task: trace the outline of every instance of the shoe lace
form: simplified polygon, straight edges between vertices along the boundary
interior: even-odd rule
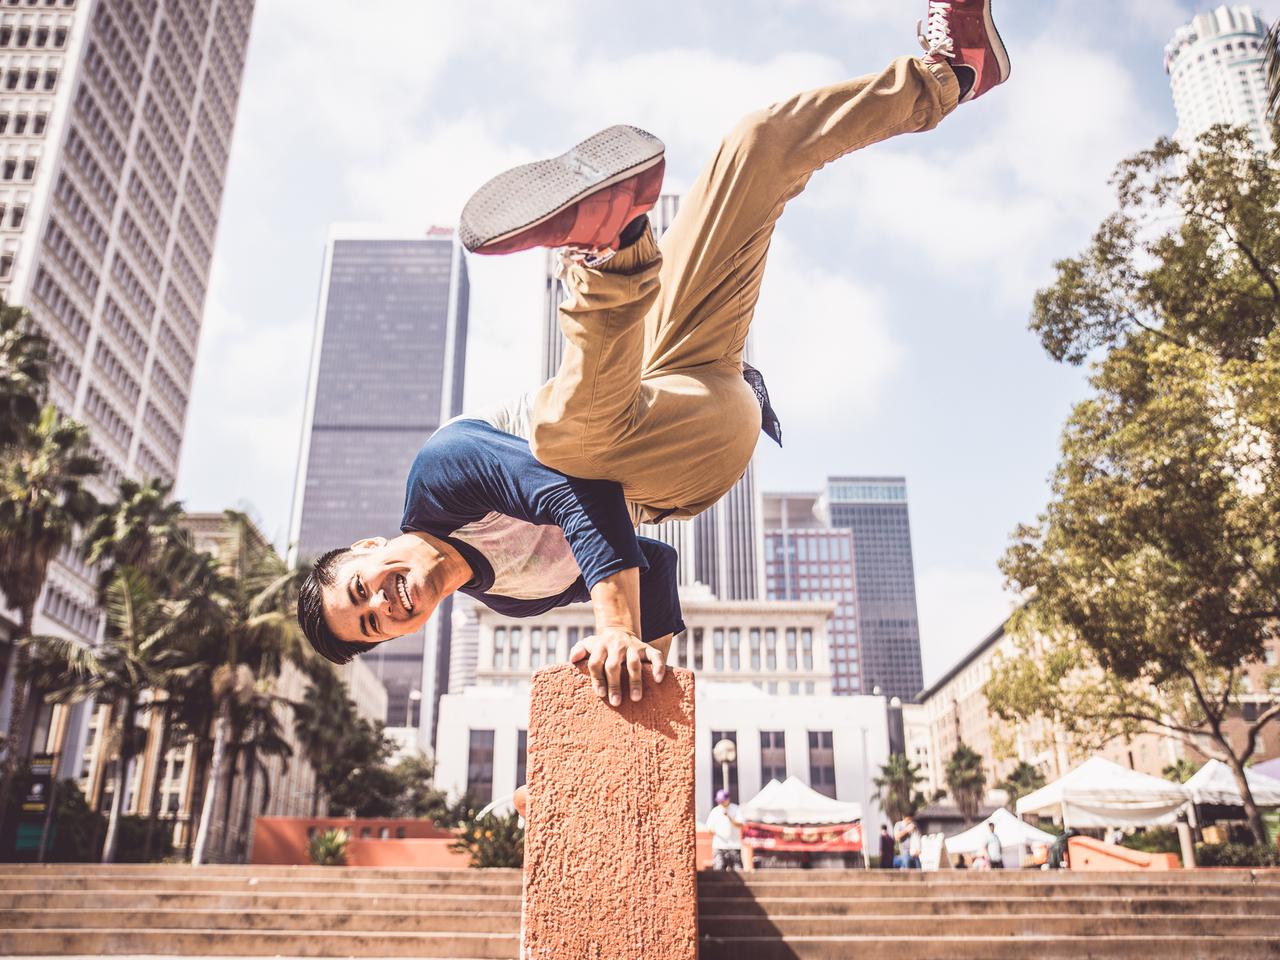
[[[954,42],[950,28],[951,2],[930,1],[927,28],[924,21],[918,22],[918,38],[928,57],[939,57],[954,58],[955,54]]]

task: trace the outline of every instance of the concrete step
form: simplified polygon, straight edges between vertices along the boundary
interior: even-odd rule
[[[1255,897],[1280,899],[1280,883],[1264,883],[1233,885],[1170,885],[1140,879],[1084,884],[1065,884],[1049,881],[1039,884],[1002,884],[996,883],[917,885],[907,889],[894,884],[847,882],[791,882],[755,881],[737,886],[729,883],[699,886],[700,895],[721,898],[799,897],[813,899],[872,897],[942,898],[962,897],[999,899],[1006,896],[1071,897],[1097,899],[1117,897],[1180,897],[1185,898],[1240,893]]]
[[[229,956],[362,957],[467,958],[471,960],[514,960],[518,954],[519,934],[466,933],[462,932],[431,934],[330,932],[325,929],[304,932],[199,930],[138,930],[116,927],[95,929],[33,928],[0,929],[0,956],[79,954],[101,956],[128,954],[154,956]]]
[[[946,870],[931,872],[894,870],[824,869],[764,869],[752,871],[701,871],[698,876],[699,883],[732,882],[755,879],[778,881],[816,880],[824,881],[858,879],[903,883],[989,882],[1004,883],[1017,881],[1035,883],[1051,878],[1057,882],[1084,882],[1122,880],[1145,876],[1171,883],[1237,882],[1269,879],[1280,883],[1280,868],[1200,868],[1193,870],[1159,871],[1145,874],[1134,871],[1045,871],[1036,869],[992,871]]]
[[[699,960],[916,960],[1122,960],[1151,960],[1154,956],[1167,960],[1264,960],[1280,956],[1280,940],[1249,937],[1139,937],[1117,936],[1098,938],[1066,937],[1002,938],[933,936],[931,931],[922,931],[921,935],[905,937],[796,937],[778,938],[710,937],[700,940]]]
[[[1107,937],[1116,935],[1165,937],[1246,936],[1280,938],[1280,915],[1261,917],[1236,916],[1224,917],[1203,913],[1183,916],[1103,916],[1027,915],[1012,917],[981,915],[951,915],[945,919],[945,932],[950,935],[971,937],[1030,938],[1042,936]],[[907,937],[922,934],[920,918],[908,916],[722,916],[700,918],[700,930],[703,935],[717,938],[872,937]]]
[[[198,877],[215,876],[274,878],[309,876],[325,878],[340,874],[346,877],[396,880],[434,877],[448,880],[484,878],[489,879],[521,879],[522,871],[518,869],[487,868],[483,870],[471,869],[443,869],[427,867],[326,867],[307,865],[236,865],[211,864],[198,866],[186,864],[74,864],[0,864],[0,880],[14,877],[38,875],[130,876]]]
[[[478,897],[519,893],[523,885],[519,878],[489,881],[485,879],[451,880],[436,878],[408,880],[347,879],[340,875],[330,878],[236,878],[220,876],[208,877],[159,877],[153,882],[129,882],[117,878],[68,876],[55,878],[0,878],[0,888],[11,892],[98,891],[141,892],[156,889],[207,893],[249,891],[261,893],[285,893],[314,892],[347,897],[375,894],[428,894],[440,892],[467,893]]]
[[[1103,901],[1086,898],[1005,897],[997,901],[987,898],[936,898],[915,900],[907,898],[835,898],[819,900],[800,898],[763,898],[745,901],[741,898],[717,899],[704,895],[699,898],[699,915],[709,920],[725,915],[808,916],[984,916],[1061,915],[1072,917],[1095,915],[1117,917],[1205,914],[1248,917],[1280,915],[1280,909],[1274,900],[1243,896],[1220,896],[1196,898],[1114,898]]]
[[[331,893],[315,893],[294,895],[242,893],[201,894],[197,892],[175,892],[153,891],[142,893],[124,892],[16,893],[0,890],[0,909],[64,909],[89,908],[120,911],[154,909],[262,909],[310,911],[333,910],[336,901]],[[390,910],[395,911],[423,911],[438,910],[448,912],[472,909],[479,903],[492,910],[519,910],[521,899],[518,892],[512,895],[488,896],[479,901],[473,895],[440,893],[424,895],[370,895],[338,901],[346,912]]]
[[[518,933],[520,925],[519,904],[513,910],[495,911],[486,903],[483,908],[465,912],[419,911],[414,912],[323,910],[293,911],[269,910],[137,910],[129,912],[90,909],[0,910],[0,929],[41,928],[91,929],[111,927],[164,930],[189,929],[370,932],[423,933],[465,932],[474,933]]]

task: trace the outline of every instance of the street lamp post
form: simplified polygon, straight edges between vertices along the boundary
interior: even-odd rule
[[[409,715],[409,727],[416,727],[414,704],[419,704],[417,712],[420,718],[420,703],[422,699],[422,692],[415,688],[410,690],[408,697],[410,702]]]
[[[722,789],[729,792],[729,766],[736,761],[736,744],[731,740],[725,738],[718,741],[713,748],[713,757],[715,761],[721,764],[722,776]]]

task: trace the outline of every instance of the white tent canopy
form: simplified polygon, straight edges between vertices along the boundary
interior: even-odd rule
[[[976,854],[985,852],[990,831],[988,824],[994,822],[996,834],[1004,850],[1015,849],[1019,851],[1024,847],[1029,847],[1035,844],[1052,844],[1056,839],[1054,835],[1038,829],[1020,820],[1004,808],[1000,808],[977,826],[946,839],[946,851],[952,854]]]
[[[792,775],[784,783],[773,779],[753,798],[740,808],[741,820],[767,824],[800,824],[807,825],[849,823],[862,817],[860,804],[834,800],[814,790]]]
[[[1228,765],[1216,759],[1210,759],[1184,785],[1196,804],[1244,805],[1232,771]],[[1280,781],[1249,768],[1244,772],[1255,803],[1260,806],[1280,806]]]
[[[1018,800],[1016,806],[1019,817],[1028,814],[1061,818],[1065,827],[1151,826],[1173,823],[1190,798],[1184,786],[1131,770],[1100,757],[1092,757],[1052,783]]]

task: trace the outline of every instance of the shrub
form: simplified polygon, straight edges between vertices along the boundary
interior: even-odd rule
[[[314,835],[309,842],[308,851],[310,861],[315,865],[324,866],[341,866],[346,864],[346,849],[349,838],[347,831],[340,829],[331,829]]]
[[[1198,865],[1208,867],[1271,867],[1280,866],[1280,851],[1271,846],[1240,843],[1225,843],[1223,844],[1198,844],[1196,850],[1196,857]]]
[[[460,825],[457,839],[449,845],[451,850],[469,853],[472,868],[517,868],[523,866],[524,848],[524,829],[519,825],[520,815],[514,811],[504,817],[496,817],[491,814],[481,818],[468,819]]]
[[[1130,836],[1125,837],[1121,842],[1121,846],[1138,851],[1150,853],[1169,853],[1180,854],[1181,848],[1177,828],[1157,828],[1139,831]]]

